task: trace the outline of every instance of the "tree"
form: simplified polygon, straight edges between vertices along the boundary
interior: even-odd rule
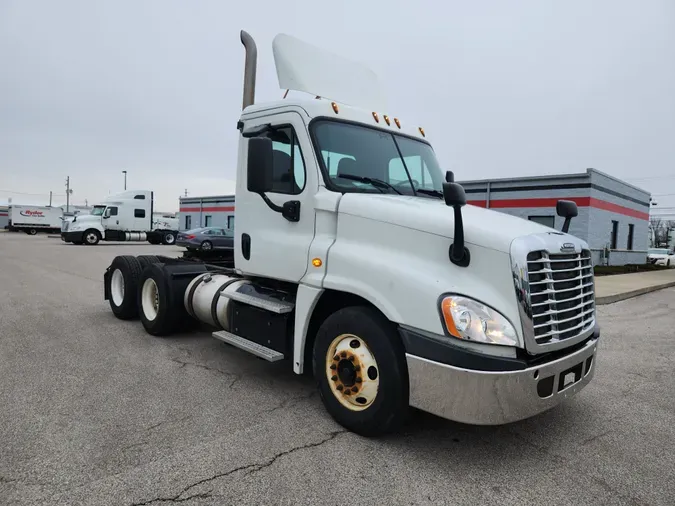
[[[650,227],[654,240],[654,246],[658,246],[663,243],[667,242],[667,238],[668,232],[666,229],[666,225],[661,218],[652,216],[650,219]]]

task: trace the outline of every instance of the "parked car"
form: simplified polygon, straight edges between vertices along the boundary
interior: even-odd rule
[[[661,265],[671,267],[675,267],[675,253],[667,248],[650,248],[648,251],[648,262],[657,265]]]
[[[199,250],[208,251],[216,249],[232,249],[234,246],[234,235],[232,231],[228,229],[215,227],[203,227],[177,233],[176,245],[184,247],[190,250]]]

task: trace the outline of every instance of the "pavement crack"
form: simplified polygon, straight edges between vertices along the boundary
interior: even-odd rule
[[[175,363],[179,364],[179,369],[188,366],[190,366],[214,372],[216,372],[232,379],[228,387],[228,388],[232,388],[236,382],[240,380],[241,375],[227,371],[214,367],[194,362],[190,362],[182,360],[178,358],[171,358],[170,360]]]
[[[279,459],[285,456],[305,449],[317,447],[333,440],[339,435],[348,432],[345,430],[341,430],[330,433],[320,441],[299,446],[278,453],[262,463],[256,463],[239,466],[229,470],[197,481],[184,487],[180,492],[173,496],[161,496],[148,500],[140,502],[134,502],[129,506],[147,506],[155,503],[166,502],[179,503],[198,498],[209,498],[213,497],[212,490],[183,497],[187,493],[199,486],[241,471],[248,471],[245,476],[249,475],[271,466]]]

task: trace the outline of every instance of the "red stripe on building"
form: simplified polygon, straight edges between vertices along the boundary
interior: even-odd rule
[[[644,220],[649,220],[649,214],[645,212],[639,211],[598,199],[591,197],[565,197],[564,200],[569,200],[573,201],[580,207],[590,207],[608,211]],[[523,208],[542,208],[546,207],[555,208],[557,201],[562,198],[531,198],[527,199],[514,199],[490,200],[490,209]],[[488,203],[484,200],[471,200],[466,203],[485,208]]]
[[[0,213],[0,216],[8,216],[8,214],[6,213]]]
[[[236,208],[233,206],[214,206],[210,207],[190,207],[180,208],[180,212],[216,212],[220,211],[225,212],[233,212]]]

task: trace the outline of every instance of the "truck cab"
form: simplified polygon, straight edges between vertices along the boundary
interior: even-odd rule
[[[308,93],[312,97],[254,104],[257,47],[244,31],[240,37],[246,49],[243,110],[237,125],[239,137],[236,191],[237,213],[233,269],[209,265],[183,264],[173,259],[131,269],[129,257],[117,258],[105,273],[105,296],[118,318],[129,318],[138,313],[147,333],[167,336],[183,319],[194,318],[217,329],[212,336],[269,361],[286,360],[296,374],[313,373],[326,410],[344,427],[367,436],[399,428],[410,405],[452,420],[475,424],[502,424],[526,418],[551,408],[585,387],[593,378],[599,332],[595,312],[593,269],[588,243],[566,233],[577,208],[573,202],[559,201],[558,213],[566,219],[561,232],[530,221],[470,205],[452,173],[442,169],[423,127],[390,113],[371,71],[286,35],[279,34],[272,42],[280,88]],[[138,286],[138,300],[125,298],[129,286]]]
[[[78,244],[94,245],[101,241],[147,241],[156,244],[174,244],[178,226],[178,221],[154,214],[154,195],[152,191],[146,190],[130,190],[108,197],[94,207],[89,215],[77,216],[70,220],[64,221],[61,232],[62,240]]]

